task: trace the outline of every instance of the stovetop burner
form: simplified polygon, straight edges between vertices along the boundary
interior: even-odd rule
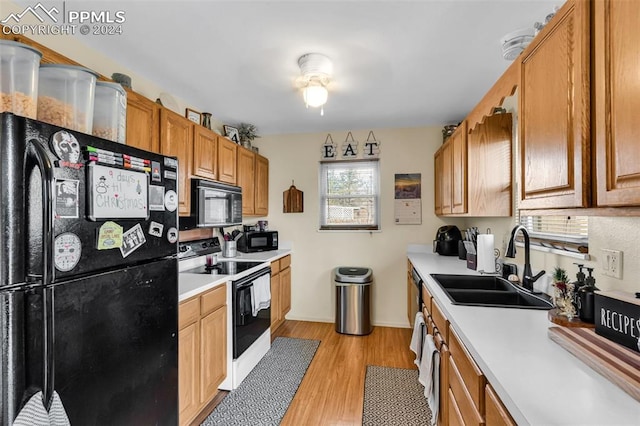
[[[261,265],[264,262],[247,262],[225,261],[221,261],[216,264],[210,266],[204,265],[193,269],[181,271],[185,273],[207,274],[216,275],[218,274],[223,275],[234,275],[248,270],[254,267]]]

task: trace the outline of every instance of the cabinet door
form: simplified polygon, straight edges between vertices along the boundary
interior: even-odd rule
[[[640,86],[637,81],[640,71],[640,57],[637,46],[640,41],[640,1],[629,1],[598,0],[594,4],[594,48],[595,131],[597,194],[597,206],[640,206],[640,151],[638,141],[640,126],[637,115],[640,108]]]
[[[588,207],[590,202],[590,106],[589,1],[569,0],[527,48],[522,57],[520,104],[520,169],[521,176],[520,205],[521,209]]]
[[[202,178],[216,180],[217,178],[218,139],[217,134],[201,126],[196,125],[194,128],[193,155],[193,174]]]
[[[451,214],[453,210],[452,207],[452,169],[453,145],[451,139],[449,139],[442,148],[442,157],[441,180],[441,206],[442,214]]]
[[[271,292],[271,331],[273,332],[280,324],[282,320],[281,311],[280,295],[281,293],[281,274],[271,275],[271,284],[270,288]]]
[[[127,90],[127,103],[126,144],[138,148],[156,153],[160,151],[159,142],[159,105],[144,97],[134,92]]]
[[[255,205],[255,155],[253,152],[243,148],[238,148],[237,157],[237,179],[236,184],[242,188],[242,211],[243,215],[254,215]]]
[[[201,343],[200,344],[200,404],[207,404],[216,395],[219,384],[223,381],[226,376],[226,357],[227,351],[226,338],[227,334],[226,329],[227,307],[223,306],[201,319],[200,334]]]
[[[179,389],[179,421],[180,425],[185,425],[189,424],[193,416],[197,414],[200,406],[200,398],[199,394],[200,382],[200,352],[199,348],[200,330],[200,323],[197,321],[189,325],[179,331],[178,359]]]
[[[291,268],[289,267],[281,271],[280,275],[281,295],[280,299],[281,309],[281,320],[284,321],[286,313],[290,312],[291,306]]]
[[[256,174],[255,179],[255,214],[258,216],[268,216],[269,182],[269,163],[268,159],[260,155],[256,154],[255,171]]]
[[[442,199],[443,195],[442,191],[443,177],[443,150],[441,147],[434,155],[434,212],[437,216],[442,214]]]
[[[515,426],[516,424],[491,386],[488,383],[485,388],[485,420],[487,426]]]
[[[459,214],[467,212],[467,130],[466,121],[463,121],[461,125],[457,128],[455,133],[451,136],[452,140],[452,146],[451,150],[452,160],[451,180],[452,190],[451,199],[452,204],[451,208],[453,213]]]
[[[512,216],[512,162],[511,158],[512,136],[512,114],[498,114],[486,118],[482,123],[478,125],[468,134],[468,213],[473,216]]]
[[[178,188],[179,200],[178,211],[180,215],[189,215],[190,211],[190,179],[192,174],[193,132],[193,123],[181,116],[173,112],[163,108],[160,115],[161,125],[160,135],[161,141],[161,153],[165,155],[177,157],[179,162],[178,177]]]
[[[236,162],[237,150],[238,146],[233,142],[225,138],[221,137],[218,140],[218,181],[224,182],[235,185],[237,178],[236,173],[237,167]]]

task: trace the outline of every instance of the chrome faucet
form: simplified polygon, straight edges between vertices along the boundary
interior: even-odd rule
[[[522,231],[524,237],[525,261],[523,275],[523,287],[535,294],[532,284],[547,272],[543,270],[533,277],[530,262],[530,240],[529,235],[525,227],[521,225],[519,225],[513,228],[505,256],[510,258],[514,258],[516,253],[515,244],[515,238],[518,231]]]

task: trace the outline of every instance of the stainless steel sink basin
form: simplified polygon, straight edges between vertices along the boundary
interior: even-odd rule
[[[548,296],[544,295],[533,294],[517,286],[502,278],[493,276],[476,276],[432,274],[433,278],[443,289],[453,304],[475,306],[501,307],[527,309],[549,310],[554,306],[549,300]]]

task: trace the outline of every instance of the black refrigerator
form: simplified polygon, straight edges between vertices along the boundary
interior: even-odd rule
[[[61,402],[72,425],[173,425],[178,423],[178,345],[177,340],[178,274],[177,251],[178,230],[177,159],[160,155],[3,112],[0,116],[0,345],[0,425],[11,425],[26,404],[41,392],[44,409],[50,409],[53,399]]]

